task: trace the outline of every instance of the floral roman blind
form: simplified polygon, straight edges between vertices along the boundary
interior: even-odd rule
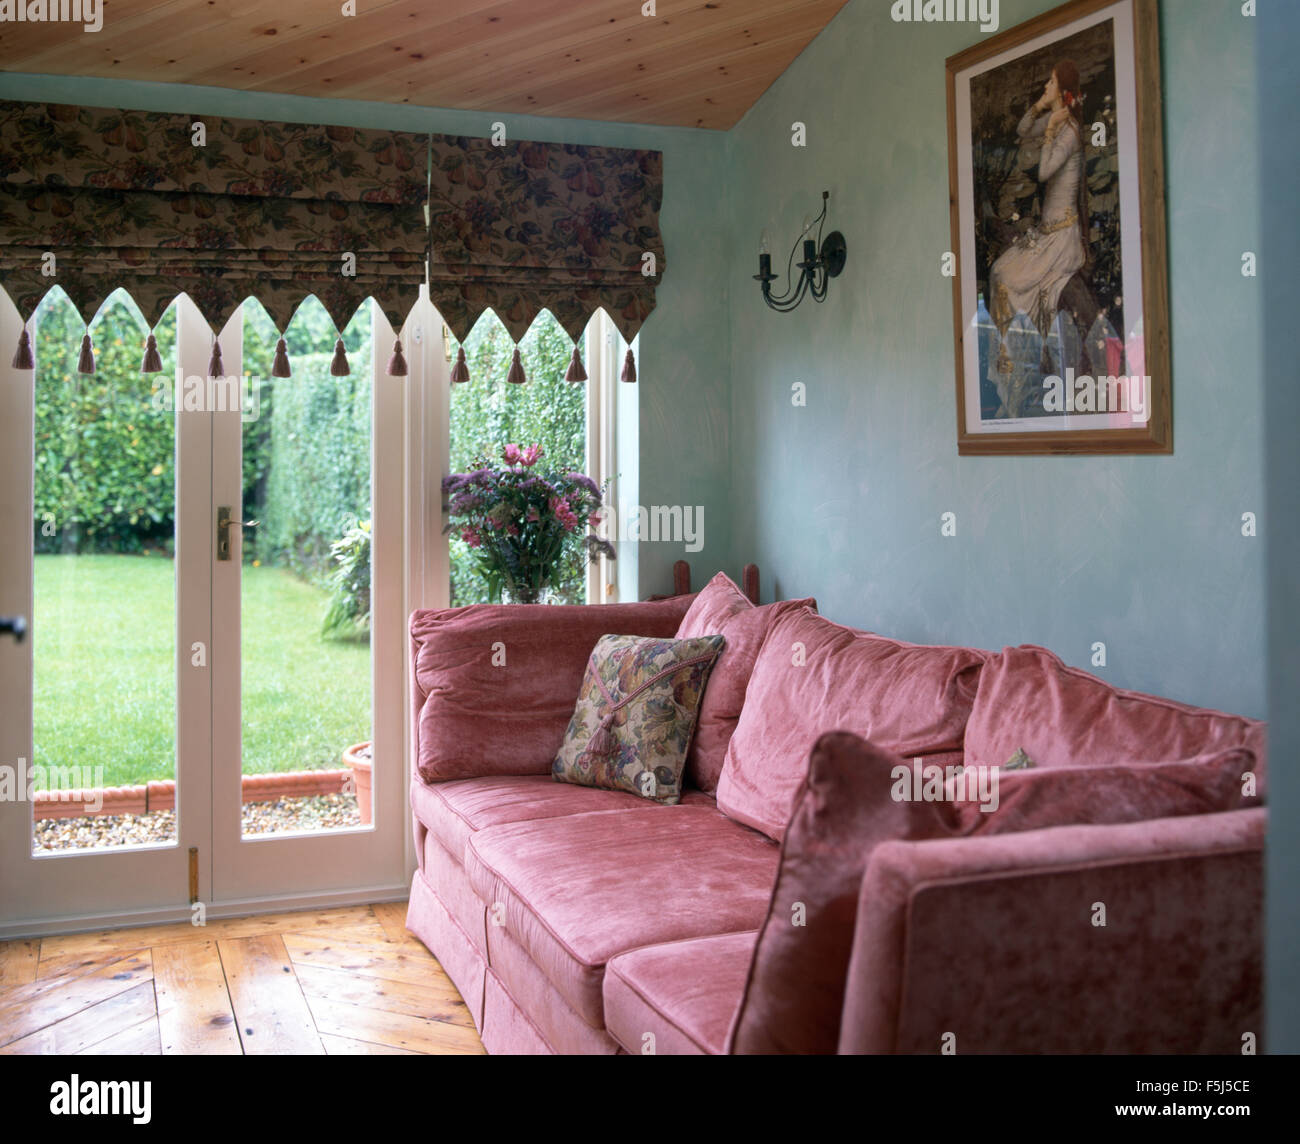
[[[566,144],[515,142],[497,146],[489,138],[431,137],[430,223],[430,295],[458,341],[463,340],[485,309],[493,309],[517,343],[542,309],[550,310],[576,344],[568,378],[585,380],[576,343],[595,309],[604,308],[629,343],[655,305],[655,285],[664,269],[664,251],[657,221],[664,190],[661,152]],[[623,379],[636,380],[630,347]],[[453,379],[463,380],[463,357]]]
[[[0,100],[0,280],[27,322],[48,288],[61,286],[88,324],[113,289],[125,287],[153,326],[176,295],[186,292],[216,331],[245,297],[257,297],[282,331],[308,293],[316,295],[341,331],[366,297],[373,297],[398,329],[423,283],[459,341],[487,308],[495,311],[517,342],[542,309],[549,309],[575,342],[596,308],[604,307],[629,341],[652,310],[664,256],[657,218],[664,189],[660,152],[484,139]],[[26,329],[14,366],[32,368]],[[568,378],[586,379],[576,344]],[[94,370],[88,337],[83,343],[82,369]],[[281,342],[274,373],[289,375]],[[452,379],[468,380],[462,351]],[[524,381],[517,351],[509,380]],[[406,372],[399,347],[389,372]],[[630,348],[623,377],[636,380]],[[142,368],[149,372],[156,355],[149,345]],[[221,370],[218,345],[210,372]]]
[[[426,251],[427,136],[382,131],[4,101],[0,106],[0,278],[26,321],[50,286],[61,285],[86,322],[116,287],[127,288],[152,327],[177,293],[186,292],[217,331],[244,297],[256,296],[282,331],[305,296],[315,293],[340,330],[367,296],[373,296],[397,328],[424,280]]]

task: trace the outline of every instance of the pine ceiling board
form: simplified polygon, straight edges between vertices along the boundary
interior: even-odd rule
[[[260,51],[269,41],[295,37],[338,36],[344,19],[335,5],[314,0],[276,0],[276,19],[269,19],[265,0],[167,0],[166,4],[149,6],[149,0],[125,0],[143,10],[111,23],[107,15],[102,32],[78,38],[68,35],[65,25],[42,25],[64,30],[58,40],[33,54],[23,70],[49,69],[59,74],[91,74],[74,68],[87,62],[112,65],[112,75],[135,79],[157,79],[151,70],[167,64],[172,81],[193,82],[198,72],[227,68]],[[412,0],[380,0],[375,13],[390,31],[399,23],[393,11],[418,12]],[[7,53],[0,47],[0,59],[10,68]],[[30,28],[35,25],[0,25],[0,27]]]
[[[612,108],[624,100],[629,111],[642,103],[648,106],[689,93],[704,101],[714,88],[745,80],[764,87],[772,81],[771,57],[793,59],[807,42],[806,30],[797,21],[767,21],[737,50],[719,54],[703,36],[683,45],[670,56],[650,64],[584,58],[580,66],[555,72],[549,80],[542,76],[534,85],[507,87],[485,78],[480,89],[491,100],[494,87],[504,105],[516,104],[530,97],[557,116],[576,116],[586,100],[585,90],[600,90],[603,103]],[[466,99],[475,97],[476,89],[468,90]]]
[[[390,24],[372,20],[355,28],[356,35],[348,35],[349,50],[342,55],[318,38],[287,53],[278,42],[240,62],[247,69],[256,69],[257,75],[249,74],[248,87],[297,94],[322,94],[320,85],[329,83],[328,94],[346,93],[349,98],[401,99],[394,92],[412,78],[421,93],[433,83],[447,90],[449,99],[466,86],[462,73],[478,65],[486,51],[482,20],[459,27],[410,27],[394,37]],[[590,16],[573,16],[573,0],[550,0],[544,5],[538,4],[536,30],[552,38],[572,43],[592,28]],[[219,66],[196,74],[189,82],[219,84],[229,71]],[[538,38],[526,29],[515,37],[517,51],[525,51]],[[492,31],[493,50],[498,50],[498,39],[509,33]],[[492,63],[488,74],[502,74],[502,64]],[[458,103],[428,103],[432,106],[463,106]],[[547,59],[548,49],[542,48],[539,55]]]
[[[619,45],[619,51],[605,51],[603,44],[593,44],[578,57],[576,48],[566,52],[560,68],[549,66],[554,57],[535,51],[529,58],[544,71],[535,86],[518,82],[523,71],[492,61],[470,73],[460,67],[447,70],[456,89],[443,91],[444,81],[429,92],[428,63],[399,65],[367,78],[336,72],[328,78],[332,94],[344,88],[353,99],[390,99],[393,83],[405,85],[404,101],[444,106],[452,102],[461,109],[491,112],[537,114],[634,122],[666,122],[690,126],[724,127],[736,122],[785,67],[772,68],[773,55],[789,63],[807,43],[806,0],[785,0],[781,16],[756,21],[748,16],[737,18],[725,51],[719,52],[717,38],[709,28],[678,35],[672,54],[646,53],[643,47]],[[686,118],[687,109],[672,119],[647,118],[647,109],[681,101],[685,92],[700,104],[695,119]],[[714,88],[740,94],[740,100],[712,98]],[[593,114],[592,91],[600,93],[599,111]]]
[[[43,22],[0,24],[0,70],[210,85],[241,90],[372,100],[456,109],[719,128],[731,127],[841,8],[846,0],[657,0],[656,16],[641,16],[641,0],[358,0],[358,15],[345,18],[332,0],[112,0],[104,0],[102,31],[85,34],[78,25]]]

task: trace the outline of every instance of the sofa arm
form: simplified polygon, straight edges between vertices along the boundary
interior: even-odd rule
[[[604,605],[483,605],[413,612],[410,623],[414,668],[412,676],[413,758],[414,778],[429,782],[488,775],[547,774],[560,745],[575,705],[590,652],[603,634],[622,634],[673,637],[694,597],[682,596],[656,602]]]
[[[1262,857],[1267,811],[1252,809],[1118,825],[1067,826],[1001,835],[880,844],[874,851],[862,883],[840,1035],[840,1052],[1177,1053],[1240,1053],[1245,1033],[1260,1036],[1262,1021]]]

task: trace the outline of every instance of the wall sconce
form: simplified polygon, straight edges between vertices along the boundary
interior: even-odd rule
[[[760,254],[760,273],[753,278],[760,282],[763,299],[769,307],[780,312],[789,312],[796,308],[807,293],[818,303],[825,301],[830,278],[836,277],[842,272],[846,259],[846,242],[841,232],[833,231],[821,241],[821,231],[827,213],[829,192],[823,190],[823,208],[819,216],[806,225],[800,237],[803,244],[803,261],[797,264],[801,272],[796,284],[793,280],[784,295],[773,297],[770,284],[778,277],[771,272],[771,257],[764,237]],[[791,265],[800,240],[796,240],[787,264],[787,280],[791,280]],[[813,226],[817,226],[817,240],[807,237]]]

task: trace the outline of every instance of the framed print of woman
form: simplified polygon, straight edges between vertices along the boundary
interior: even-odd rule
[[[1067,282],[1090,261],[1084,236],[1087,232],[1087,187],[1083,179],[1084,141],[1079,71],[1073,60],[1064,59],[1055,66],[1039,100],[1027,111],[1016,128],[1022,145],[1038,145],[1037,179],[1042,185],[1041,217],[1037,225],[1018,237],[994,262],[989,274],[992,319],[999,333],[999,347],[989,364],[990,375],[1000,399],[999,416],[1020,417],[1028,379],[1024,370],[1011,361],[1004,340],[1016,313],[1027,313],[1045,341],[1056,318],[1058,301]]]
[[[1073,0],[1065,5],[976,45],[948,61],[951,222],[957,273],[953,280],[959,453],[1171,452],[1162,160],[1156,0]]]

